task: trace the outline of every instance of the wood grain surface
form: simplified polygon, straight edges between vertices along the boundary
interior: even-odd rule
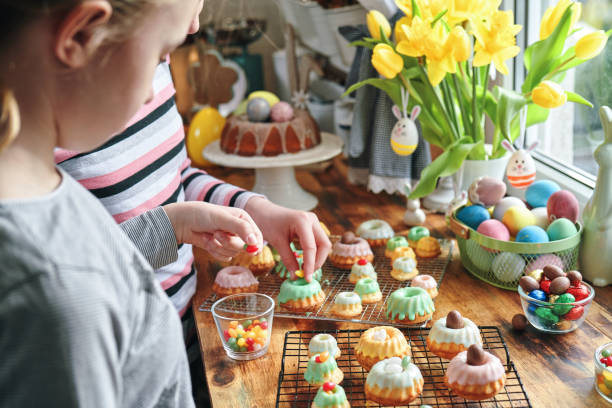
[[[440,288],[440,294],[435,300],[436,309],[434,319],[444,316],[449,310],[456,309],[479,325],[492,325],[500,328],[526,391],[534,407],[607,407],[593,388],[593,352],[600,345],[612,340],[612,287],[596,288],[596,296],[583,325],[576,331],[563,335],[548,335],[529,328],[523,332],[515,332],[510,325],[513,315],[522,311],[518,294],[494,287],[473,277],[461,266],[458,250],[454,250],[454,258],[449,265]],[[250,362],[236,362],[226,356],[210,313],[199,312],[197,308],[210,293],[212,279],[211,264],[205,253],[196,250],[196,261],[200,270],[198,290],[194,298],[194,309],[207,381],[213,407],[273,407],[276,400],[277,384],[285,332],[292,330],[318,330],[369,327],[356,324],[281,318],[274,319],[270,348],[266,356]],[[402,220],[404,210],[404,198],[383,194],[375,195],[360,187],[350,185],[346,178],[346,163],[337,157],[325,172],[313,173],[298,171],[297,176],[299,182],[319,198],[319,205],[314,211],[335,235],[349,229],[354,230],[361,222],[373,218],[384,218],[397,231],[407,229]],[[207,169],[210,173],[227,181],[246,188],[253,187],[253,171],[217,168]],[[441,215],[428,214],[426,225],[437,237],[453,237]]]

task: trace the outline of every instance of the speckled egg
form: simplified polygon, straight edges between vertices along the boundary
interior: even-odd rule
[[[506,186],[503,181],[487,176],[482,176],[473,181],[468,191],[468,197],[471,203],[484,206],[488,208],[496,204],[502,199],[506,192]]]
[[[505,225],[501,222],[495,219],[490,219],[482,222],[479,226],[477,230],[480,233],[487,236],[498,240],[507,241],[510,239],[510,235],[509,231]]]
[[[291,105],[287,102],[281,101],[272,106],[270,113],[270,117],[273,122],[283,122],[290,121],[294,115],[294,111]]]
[[[540,227],[535,225],[525,227],[520,230],[516,236],[516,242],[531,243],[540,243],[549,242],[549,238],[547,233],[544,229]]]
[[[511,207],[517,206],[521,206],[527,208],[524,202],[518,198],[514,197],[504,197],[495,205],[493,213],[493,218],[497,219],[497,220],[501,221],[506,211]]]
[[[527,208],[519,206],[515,206],[509,208],[506,212],[502,218],[502,222],[508,229],[511,235],[514,236],[522,229],[526,227],[526,226],[535,225],[536,221],[535,216]]]
[[[525,265],[525,260],[519,255],[514,253],[504,252],[495,256],[492,265],[492,271],[496,278],[503,282],[511,282],[517,280],[522,276]]]
[[[560,257],[556,255],[552,254],[546,254],[539,256],[535,259],[527,264],[527,266],[525,269],[525,274],[528,275],[535,270],[543,270],[545,266],[549,265],[553,265],[557,266],[563,270],[565,267],[564,263]]]
[[[527,203],[532,207],[546,207],[548,199],[555,192],[560,190],[560,186],[556,183],[552,181],[548,180],[539,180],[530,185],[526,191],[525,196]]]
[[[555,219],[548,227],[547,232],[550,240],[553,241],[559,240],[571,237],[577,233],[576,225],[571,221],[565,218]]]
[[[247,105],[247,116],[250,121],[255,122],[263,122],[267,121],[270,115],[270,111],[271,109],[269,103],[263,98],[256,97],[250,100]]]
[[[548,200],[546,208],[547,208],[548,219],[551,223],[555,220],[561,218],[568,218],[573,224],[577,221],[579,213],[579,204],[577,199],[574,194],[566,190],[559,190],[551,195]]]
[[[484,272],[489,272],[491,269],[493,260],[495,256],[493,253],[486,250],[474,240],[466,240],[466,249],[468,257],[471,262],[475,266],[480,270]]]
[[[535,216],[536,220],[536,225],[545,230],[548,226],[549,225],[547,208],[545,207],[537,207],[531,209],[532,214]]]
[[[476,230],[483,221],[490,219],[490,215],[488,211],[483,206],[477,205],[472,205],[461,208],[457,213],[457,218],[466,225],[471,228]]]

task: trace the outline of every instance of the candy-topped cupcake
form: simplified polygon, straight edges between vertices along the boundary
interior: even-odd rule
[[[329,381],[336,383],[340,383],[343,379],[343,372],[338,367],[335,359],[328,352],[324,352],[310,357],[304,376],[305,380],[311,385],[316,386],[320,386]]]
[[[317,393],[310,408],[350,408],[350,404],[348,401],[343,388],[339,385],[332,382],[326,382],[317,392]]]
[[[372,264],[365,259],[361,259],[352,266],[350,275],[349,276],[349,282],[354,284],[358,281],[363,278],[370,278],[377,281],[377,274]]]
[[[453,310],[445,317],[438,319],[433,325],[427,339],[427,348],[434,354],[442,358],[451,359],[459,353],[465,350],[473,344],[483,345],[479,329],[472,321],[464,317],[457,311]]]
[[[352,232],[348,231],[343,234],[341,240],[336,242],[333,246],[330,256],[330,260],[334,266],[343,269],[351,269],[351,267],[361,259],[364,259],[368,262],[373,262],[374,256],[368,243],[365,239],[358,237]]]

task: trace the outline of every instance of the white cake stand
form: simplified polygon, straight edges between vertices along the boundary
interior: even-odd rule
[[[224,166],[240,168],[255,168],[255,184],[252,191],[265,195],[271,202],[290,208],[301,210],[310,210],[316,207],[318,201],[315,196],[305,191],[298,183],[295,177],[295,166],[317,163],[334,157],[342,151],[343,142],[338,136],[322,131],[322,142],[316,147],[296,153],[279,155],[271,157],[261,156],[241,156],[226,153],[221,150],[219,140],[210,143],[203,151],[203,157],[213,163]]]

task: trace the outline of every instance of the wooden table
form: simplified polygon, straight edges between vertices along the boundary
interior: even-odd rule
[[[612,339],[612,287],[596,289],[596,295],[585,322],[574,332],[563,335],[547,335],[530,328],[521,334],[512,330],[511,321],[514,314],[522,312],[518,293],[496,288],[469,275],[462,266],[456,250],[440,286],[440,295],[435,299],[436,311],[434,318],[443,316],[452,309],[457,309],[479,325],[492,325],[500,328],[525,389],[534,407],[593,407],[606,406],[593,387],[593,355],[595,348]],[[275,318],[270,347],[266,356],[250,362],[236,362],[226,356],[210,313],[199,312],[197,308],[210,293],[211,277],[205,272],[205,257],[200,253],[196,255],[201,270],[198,290],[194,298],[194,309],[207,381],[213,407],[274,407],[285,332],[292,330],[317,330],[343,328],[361,328],[361,325],[297,319]],[[373,218],[382,218],[389,222],[395,230],[405,229],[402,219],[405,208],[402,197],[391,197],[385,194],[376,195],[366,192],[364,188],[350,185],[346,178],[346,165],[339,157],[327,171],[316,173],[298,171],[298,181],[319,198],[319,205],[314,211],[335,235],[349,229],[354,230],[361,222]],[[214,168],[211,173],[237,185],[249,188],[253,182],[252,172],[232,169]],[[451,233],[440,215],[428,214],[426,226],[434,231],[433,235],[451,237]]]

